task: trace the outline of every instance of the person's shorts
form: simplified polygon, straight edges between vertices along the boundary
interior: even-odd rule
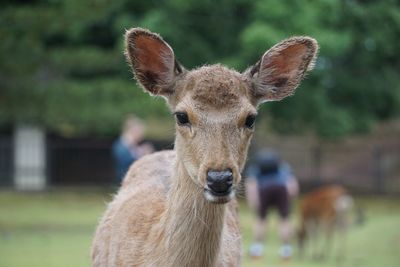
[[[260,200],[258,212],[258,216],[262,219],[266,217],[268,213],[271,208],[276,208],[281,218],[286,218],[289,216],[290,208],[290,204],[289,195],[287,189],[285,185],[259,185],[259,200]]]

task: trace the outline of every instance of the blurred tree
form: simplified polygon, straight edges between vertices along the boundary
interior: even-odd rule
[[[0,15],[0,125],[11,124],[15,122],[33,122],[64,135],[110,135],[119,131],[119,124],[126,113],[133,112],[143,117],[163,121],[169,114],[162,100],[154,101],[137,89],[122,54],[124,30],[133,26],[146,27],[161,34],[173,47],[179,60],[188,68],[207,63],[222,62],[241,70],[256,62],[265,50],[277,42],[291,35],[311,35],[319,41],[321,48],[316,69],[295,96],[279,103],[272,103],[262,108],[263,119],[270,121],[273,129],[282,133],[298,133],[312,128],[319,136],[333,138],[356,132],[365,132],[377,121],[389,119],[400,114],[400,77],[398,73],[400,62],[398,54],[400,43],[400,7],[395,0],[378,1],[334,0],[307,1],[269,0],[200,1],[192,0],[149,1],[109,0],[20,0],[16,1],[2,1]]]
[[[400,56],[394,52],[399,50],[400,8],[396,1],[362,1],[342,0],[298,1],[278,0],[260,1],[255,2],[252,16],[253,20],[241,34],[243,57],[254,61],[254,50],[263,51],[263,44],[272,45],[286,36],[303,34],[315,37],[320,45],[320,53],[315,72],[303,84],[294,97],[279,103],[273,103],[264,107],[262,111],[271,117],[273,127],[280,132],[298,132],[310,128],[323,137],[333,138],[356,132],[368,131],[373,122],[398,116],[400,109],[399,77],[396,70],[400,67]]]

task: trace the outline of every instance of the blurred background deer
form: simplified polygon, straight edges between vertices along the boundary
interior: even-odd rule
[[[304,256],[307,245],[307,250],[314,259],[321,259],[330,255],[334,247],[334,236],[337,235],[336,257],[341,260],[345,255],[346,249],[346,236],[351,223],[355,222],[353,215],[355,210],[354,200],[344,187],[336,185],[330,186],[324,186],[306,194],[303,199],[300,205],[300,226],[298,232],[299,253],[301,257]],[[362,220],[360,212],[358,214],[357,223]]]

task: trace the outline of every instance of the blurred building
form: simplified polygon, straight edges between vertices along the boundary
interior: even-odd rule
[[[111,150],[114,137],[106,138],[83,137],[75,138],[67,138],[45,132],[42,128],[29,125],[22,125],[0,132],[0,187],[12,187],[18,190],[25,190],[32,191],[43,190],[49,187],[58,186],[107,186],[115,184],[115,173]],[[166,149],[171,148],[172,141],[152,141],[156,149]]]
[[[103,138],[86,137],[68,138],[49,133],[40,128],[27,125],[21,125],[13,128],[4,129],[0,130],[0,187],[10,187],[20,190],[42,190],[49,187],[60,186],[105,186],[115,184],[115,174],[111,151],[112,143],[115,137]],[[318,143],[314,140],[301,137],[278,137],[265,140],[255,139],[253,146],[258,147],[268,146],[280,152],[282,156],[290,163],[303,189],[322,184],[337,183],[345,186],[356,192],[367,193],[383,193],[400,194],[400,140],[394,131],[347,139],[343,141]],[[172,140],[156,141],[152,140],[156,150],[172,148]]]

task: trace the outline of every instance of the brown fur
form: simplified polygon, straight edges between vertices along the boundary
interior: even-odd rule
[[[332,236],[335,230],[339,231],[342,235],[346,232],[349,222],[350,211],[353,206],[353,200],[344,187],[332,185],[334,186],[325,186],[309,193],[304,197],[300,207],[300,216],[301,222],[298,234],[300,249],[300,253],[304,254],[304,247],[306,240],[311,238],[314,244],[310,244],[315,247],[313,253],[315,257],[322,257],[329,253],[332,241]],[[324,246],[317,247],[319,241],[316,237],[322,234],[325,241]],[[344,244],[342,243],[342,248],[341,253],[344,253]]]
[[[212,266],[239,266],[241,262],[241,243],[234,190],[229,195],[219,197],[207,192],[207,170],[231,170],[233,175],[233,188],[236,189],[240,181],[253,129],[245,126],[246,118],[257,113],[257,105],[266,99],[273,100],[274,95],[269,93],[269,88],[258,88],[260,84],[266,84],[276,76],[297,73],[293,79],[290,90],[294,90],[310,63],[309,58],[314,58],[317,47],[313,39],[303,38],[304,43],[292,39],[280,44],[288,49],[273,49],[270,53],[279,58],[276,73],[266,75],[263,68],[242,74],[220,65],[204,66],[189,72],[177,63],[172,48],[158,35],[137,27],[126,33],[126,54],[135,76],[142,87],[148,92],[165,97],[173,113],[186,113],[189,119],[189,124],[176,126],[175,151],[159,152],[138,161],[131,167],[118,193],[110,204],[97,229],[93,243],[92,254],[93,266]],[[285,83],[275,85],[274,90],[288,90]],[[263,56],[262,62],[273,59],[266,56],[268,52]],[[307,40],[314,45],[313,50],[309,50]]]
[[[235,71],[229,69],[221,65],[213,65],[211,66],[206,66],[195,70],[188,75],[188,79],[192,79],[196,84],[194,87],[197,89],[193,94],[193,100],[200,103],[197,104],[209,106],[219,109],[229,106],[239,105],[240,99],[242,95],[246,94],[246,88],[244,83],[241,79],[241,76]],[[220,78],[224,76],[224,80]]]

